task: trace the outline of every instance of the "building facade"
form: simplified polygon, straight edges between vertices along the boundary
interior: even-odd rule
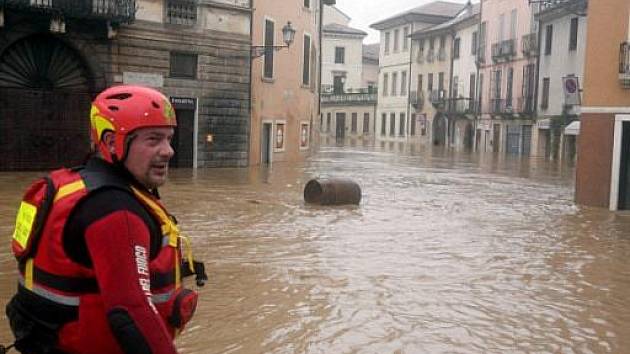
[[[630,2],[623,0],[611,0],[605,2],[593,1],[588,4],[587,34],[584,76],[584,90],[580,121],[580,138],[578,142],[578,157],[576,173],[576,201],[581,204],[593,206],[606,207],[612,210],[630,210],[630,178],[630,147]]]
[[[255,45],[271,47],[285,45],[282,29],[290,22],[295,31],[294,41],[289,47],[278,50],[265,49],[261,56],[252,60],[252,100],[249,157],[250,164],[254,165],[285,161],[298,161],[304,159],[309,153],[313,136],[313,127],[319,115],[319,74],[321,21],[324,3],[335,3],[329,0],[294,0],[290,1],[274,0],[258,0],[253,3],[253,30],[252,41]]]
[[[189,0],[150,0],[86,1],[79,8],[73,3],[42,0],[28,2],[8,0],[0,12],[0,126],[0,165],[2,169],[43,169],[79,164],[89,150],[89,113],[91,101],[97,93],[109,86],[117,84],[138,84],[155,87],[167,95],[175,107],[179,123],[173,143],[176,154],[171,163],[176,167],[242,166],[247,164],[247,143],[249,95],[250,0],[193,1]]]
[[[532,156],[574,161],[576,157],[576,144],[579,131],[579,122],[581,99],[581,87],[584,77],[584,65],[587,24],[587,0],[578,0],[549,4],[540,8],[535,15],[540,33],[540,37],[532,37],[532,41],[538,41],[533,38],[541,38],[540,50],[536,49],[539,56],[539,67],[537,101],[537,120],[532,137]]]
[[[480,67],[479,86],[481,100],[481,116],[477,123],[476,134],[480,139],[476,144],[481,151],[489,151],[529,156],[531,151],[532,130],[534,125],[536,72],[537,55],[528,49],[520,50],[529,44],[528,39],[535,36],[535,23],[531,6],[527,1],[483,0],[481,4],[481,22],[479,31],[480,43],[478,58]]]
[[[321,101],[322,113],[320,117],[321,134],[327,140],[332,137],[339,142],[343,142],[346,138],[372,139],[374,131],[373,125],[376,103],[376,82],[378,74],[374,75],[375,66],[378,71],[378,57],[374,58],[374,46],[367,47],[362,44],[367,33],[349,26],[351,18],[343,13],[335,7],[327,7],[324,20],[322,47],[322,92]]]
[[[411,109],[410,93],[412,82],[411,77],[413,54],[410,35],[419,30],[451,20],[465,5],[443,1],[435,1],[370,25],[375,29],[380,31],[381,45],[379,64],[380,68],[379,79],[379,91],[376,122],[376,136],[377,140],[406,141],[411,133],[417,134],[422,129],[415,129],[415,122],[411,124]],[[436,58],[440,53],[435,53]]]

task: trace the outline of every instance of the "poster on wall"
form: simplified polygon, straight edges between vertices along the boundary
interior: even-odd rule
[[[278,150],[283,150],[284,148],[285,127],[285,123],[276,123],[276,142],[275,149]]]
[[[301,124],[300,135],[300,148],[304,149],[308,148],[309,142],[309,124],[307,123],[303,123]]]

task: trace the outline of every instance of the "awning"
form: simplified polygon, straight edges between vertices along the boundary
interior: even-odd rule
[[[580,121],[574,121],[569,124],[569,125],[565,127],[564,131],[564,135],[579,135],[580,127]]]

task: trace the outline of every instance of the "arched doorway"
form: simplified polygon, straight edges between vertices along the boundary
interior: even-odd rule
[[[37,34],[17,41],[5,49],[0,55],[0,170],[21,170],[48,169],[63,166],[71,166],[80,162],[89,150],[89,114],[93,81],[89,70],[78,53],[60,40],[49,34]]]
[[[445,117],[443,114],[437,113],[433,120],[433,146],[445,146],[446,144],[447,122]]]

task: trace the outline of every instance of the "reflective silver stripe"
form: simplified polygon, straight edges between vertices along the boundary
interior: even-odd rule
[[[162,248],[169,246],[169,241],[170,239],[168,235],[163,235],[162,244]]]
[[[80,302],[80,297],[76,296],[69,296],[58,294],[53,293],[44,288],[33,285],[33,289],[28,289],[32,292],[36,294],[53,302],[64,305],[71,306],[79,306]],[[20,275],[18,280],[21,285],[24,286],[24,278]]]
[[[166,293],[157,294],[153,294],[151,295],[151,299],[154,304],[159,304],[167,302],[172,296],[175,291],[173,290],[170,291]]]

